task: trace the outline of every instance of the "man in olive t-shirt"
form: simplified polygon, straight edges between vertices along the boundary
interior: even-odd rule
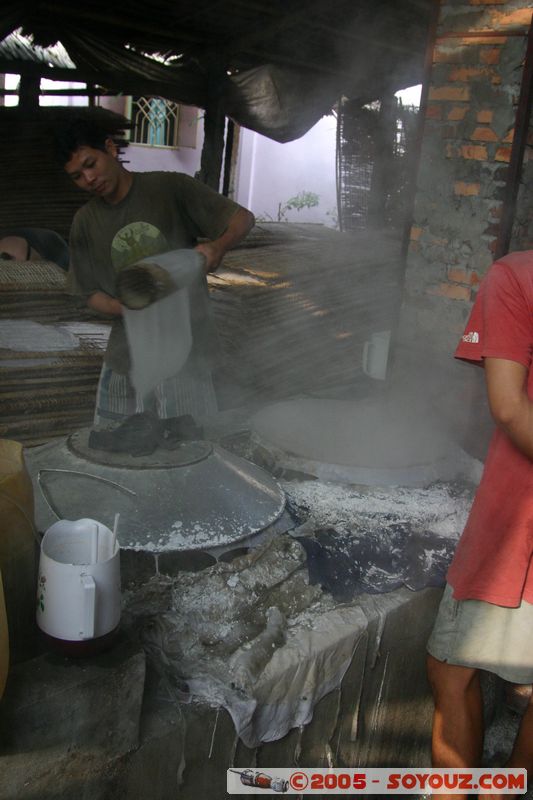
[[[73,221],[70,238],[70,282],[72,291],[85,297],[89,308],[115,318],[98,387],[95,423],[121,419],[148,407],[155,409],[161,418],[188,413],[201,418],[216,410],[216,401],[211,376],[215,332],[209,314],[207,283],[204,276],[189,288],[193,345],[188,361],[178,375],[160,385],[149,400],[136,395],[128,378],[129,365],[128,349],[121,318],[123,310],[115,289],[117,271],[148,256],[180,248],[194,248],[204,256],[206,274],[217,269],[226,251],[240,242],[253,226],[254,218],[250,212],[187,175],[168,172],[134,173],[128,171],[118,159],[118,147],[114,137],[119,131],[109,131],[109,123],[78,118],[56,136],[56,146],[59,159],[75,184],[93,196],[77,213]],[[209,240],[198,244],[198,237]]]

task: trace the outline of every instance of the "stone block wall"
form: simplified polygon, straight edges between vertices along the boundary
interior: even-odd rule
[[[441,4],[429,84],[412,228],[410,234],[403,302],[400,314],[395,376],[417,373],[423,377],[425,389],[440,397],[453,394],[455,384],[463,391],[462,404],[482,404],[483,391],[479,376],[466,376],[452,358],[480,282],[493,260],[499,229],[532,8],[527,0],[443,0]],[[531,190],[525,184],[519,193],[512,249],[530,247],[533,228]],[[524,176],[531,175],[533,166],[526,147]]]

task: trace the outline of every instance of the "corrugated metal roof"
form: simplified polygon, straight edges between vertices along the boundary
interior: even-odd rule
[[[0,59],[10,61],[26,61],[36,63],[45,64],[55,67],[75,69],[76,66],[61,43],[57,43],[47,48],[42,47],[33,43],[33,37],[23,36],[20,30],[9,34],[4,40],[0,42]]]

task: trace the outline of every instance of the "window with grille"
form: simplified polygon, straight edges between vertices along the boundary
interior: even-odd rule
[[[182,117],[180,104],[160,97],[131,97],[131,120],[133,124],[130,141],[135,144],[144,144],[153,147],[195,147],[196,131],[196,122]],[[194,131],[189,130],[194,123]],[[190,133],[194,134],[193,140]]]

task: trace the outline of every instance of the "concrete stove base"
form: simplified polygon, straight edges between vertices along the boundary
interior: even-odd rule
[[[104,656],[77,663],[75,687],[72,683],[73,663],[48,654],[13,668],[0,714],[0,738],[3,744],[0,760],[0,796],[5,800],[109,800],[176,800],[218,800],[226,797],[226,768],[311,766],[428,766],[432,703],[425,677],[425,645],[442,592],[432,588],[414,593],[404,589],[382,595],[362,596],[353,604],[362,610],[367,624],[361,628],[351,664],[340,686],[316,704],[312,721],[301,729],[293,729],[282,739],[249,750],[237,738],[229,713],[203,702],[179,703],[158,699],[149,680],[143,690],[143,655],[124,646]],[[121,685],[121,703],[105,701],[105,686]],[[105,685],[98,685],[97,674],[106,675]],[[60,687],[73,686],[66,694]]]

